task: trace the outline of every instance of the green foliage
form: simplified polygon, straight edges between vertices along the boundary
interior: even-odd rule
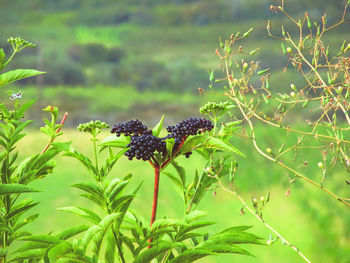
[[[45,120],[46,126],[42,128],[49,137],[49,144],[42,152],[26,158],[20,162],[17,160],[19,156],[23,158],[17,150],[17,144],[26,135],[22,132],[32,121],[22,121],[25,114],[34,101],[31,101],[21,104],[20,100],[22,96],[21,92],[10,96],[14,103],[13,109],[9,109],[3,104],[0,105],[0,143],[1,147],[0,156],[1,172],[0,197],[0,214],[1,228],[0,233],[1,239],[0,243],[1,249],[0,261],[7,262],[8,255],[8,251],[12,244],[19,239],[26,237],[31,236],[31,232],[22,231],[22,228],[36,219],[39,214],[33,214],[23,219],[22,216],[38,204],[30,198],[22,198],[22,193],[29,193],[38,192],[38,190],[28,185],[32,182],[42,178],[51,173],[55,165],[53,158],[59,154],[60,150],[51,144],[56,137],[61,126],[56,126],[56,118],[59,111],[56,109],[51,121]],[[26,78],[40,74],[41,72],[33,70],[12,70],[0,75],[0,85],[2,86],[16,81],[20,79]],[[5,52],[1,49],[0,54],[1,70],[11,61],[15,54],[27,47],[36,46],[20,38],[10,38],[9,41],[13,48],[13,53],[11,57],[5,61]],[[35,257],[35,254],[27,254],[26,258],[30,258]]]

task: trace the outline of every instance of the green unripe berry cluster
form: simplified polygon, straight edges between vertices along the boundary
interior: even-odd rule
[[[223,102],[217,103],[213,102],[209,102],[200,108],[200,113],[204,115],[204,114],[208,114],[212,112],[216,112],[228,109],[228,108],[233,105],[228,101]]]
[[[34,47],[37,45],[32,43],[28,41],[27,41],[20,37],[11,37],[6,41],[11,44],[15,44],[17,46],[22,46],[22,45],[26,47]]]
[[[100,121],[101,120],[97,120],[95,121],[91,121],[86,123],[80,124],[79,125],[77,128],[79,131],[83,132],[87,132],[93,134],[100,130],[105,128],[109,128],[109,125],[104,122]]]

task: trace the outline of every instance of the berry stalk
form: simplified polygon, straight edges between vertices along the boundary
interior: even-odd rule
[[[159,166],[155,166],[155,179],[154,188],[153,203],[152,208],[151,221],[150,225],[151,227],[156,218],[157,208],[158,202],[159,186],[159,182],[160,168]],[[149,242],[150,243],[154,240],[152,239],[150,239]],[[151,247],[150,245],[149,248]]]

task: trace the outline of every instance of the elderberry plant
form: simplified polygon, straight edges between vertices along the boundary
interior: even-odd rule
[[[160,138],[164,116],[159,123],[152,129],[147,128],[141,121],[135,120],[115,125],[111,130],[114,134],[106,138],[100,144],[98,137],[102,129],[109,127],[106,123],[99,121],[93,121],[79,125],[78,129],[91,135],[93,159],[69,146],[62,147],[66,155],[74,158],[86,167],[94,182],[83,182],[72,186],[85,192],[81,195],[99,207],[98,213],[94,209],[75,206],[65,207],[58,209],[80,216],[89,221],[90,225],[73,226],[61,232],[28,237],[25,245],[17,250],[21,252],[14,260],[29,258],[33,260],[48,262],[88,262],[95,263],[100,262],[113,263],[117,261],[141,263],[154,262],[192,262],[203,257],[223,253],[233,253],[245,255],[252,255],[238,244],[261,244],[260,238],[245,231],[250,228],[246,226],[231,227],[220,232],[210,235],[206,232],[199,231],[215,223],[200,220],[206,213],[195,209],[201,199],[215,181],[204,172],[189,181],[184,168],[174,161],[191,152],[202,150],[202,155],[216,152],[225,151],[232,153],[240,153],[228,141],[213,134],[212,130],[214,126],[208,119],[191,118],[167,128],[169,135]],[[121,179],[115,178],[110,181],[106,178],[117,162],[124,154],[131,161],[139,159],[150,163],[155,172],[155,185],[154,198],[150,223],[143,219],[142,215],[130,207],[142,182],[134,190],[129,193],[124,192],[131,179],[131,173]],[[183,193],[184,205],[184,213],[179,220],[165,217],[156,220],[156,215],[158,199],[159,179],[161,173],[169,177]],[[164,170],[170,164],[176,168],[178,176],[173,175]],[[68,240],[78,234],[81,235],[72,240]],[[107,154],[103,162],[100,161]]]
[[[33,121],[29,120],[23,120],[25,114],[35,101],[22,102],[22,92],[9,91],[11,101],[10,106],[6,106],[4,102],[0,104],[0,159],[1,173],[0,196],[0,262],[9,262],[13,261],[13,244],[20,240],[24,240],[33,234],[23,229],[28,224],[32,222],[38,218],[39,214],[30,214],[23,218],[23,216],[39,203],[30,198],[23,198],[23,194],[38,192],[40,191],[30,186],[31,182],[42,178],[51,173],[55,165],[54,159],[61,151],[58,145],[66,145],[63,143],[53,143],[55,139],[61,134],[60,130],[64,122],[66,114],[61,124],[56,124],[58,113],[58,109],[51,106],[43,110],[51,113],[51,121],[44,119],[46,125],[40,129],[49,137],[49,141],[42,151],[26,158],[23,158],[17,148],[18,143],[25,137],[24,129]],[[20,38],[11,38],[7,41],[13,46],[13,53],[7,60],[3,49],[0,49],[0,72],[4,69],[17,53],[27,47],[32,47],[35,45]],[[43,73],[38,71],[26,69],[17,69],[0,74],[0,87],[24,78]],[[25,159],[19,163],[18,159]]]

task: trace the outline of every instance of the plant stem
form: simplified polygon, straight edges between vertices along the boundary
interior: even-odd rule
[[[98,162],[97,151],[96,140],[96,136],[93,136],[93,137],[92,141],[93,140],[94,151],[94,155],[96,170],[97,175],[96,173],[96,175],[99,182],[101,181],[99,170]]]
[[[155,166],[155,179],[154,188],[153,203],[152,208],[151,221],[150,225],[151,227],[156,218],[157,208],[158,202],[159,184],[160,167],[159,166]],[[152,239],[150,239],[149,242],[150,243],[154,240]],[[152,247],[151,245],[147,247],[149,248]]]
[[[66,112],[60,124],[60,127],[56,130],[56,134],[58,134],[60,131],[63,125],[67,118],[68,114],[67,112]],[[46,146],[42,151],[41,154],[45,153],[48,149],[51,144],[54,140],[54,137],[52,137],[48,144]]]
[[[219,176],[215,176],[220,186],[223,190],[232,194],[240,201],[249,212],[253,215],[270,230],[275,234],[288,246],[299,254],[299,256],[303,258],[306,262],[311,263],[311,261],[304,255],[302,253],[297,247],[293,245],[276,230],[273,227],[266,223],[260,215],[252,210],[246,203],[241,196],[240,196],[235,192],[229,189],[224,186],[223,185],[221,181],[218,177]]]
[[[156,166],[155,169],[155,180],[154,187],[153,204],[152,208],[151,223],[151,227],[154,222],[156,218],[157,208],[158,200],[159,186],[159,182],[160,168]]]

